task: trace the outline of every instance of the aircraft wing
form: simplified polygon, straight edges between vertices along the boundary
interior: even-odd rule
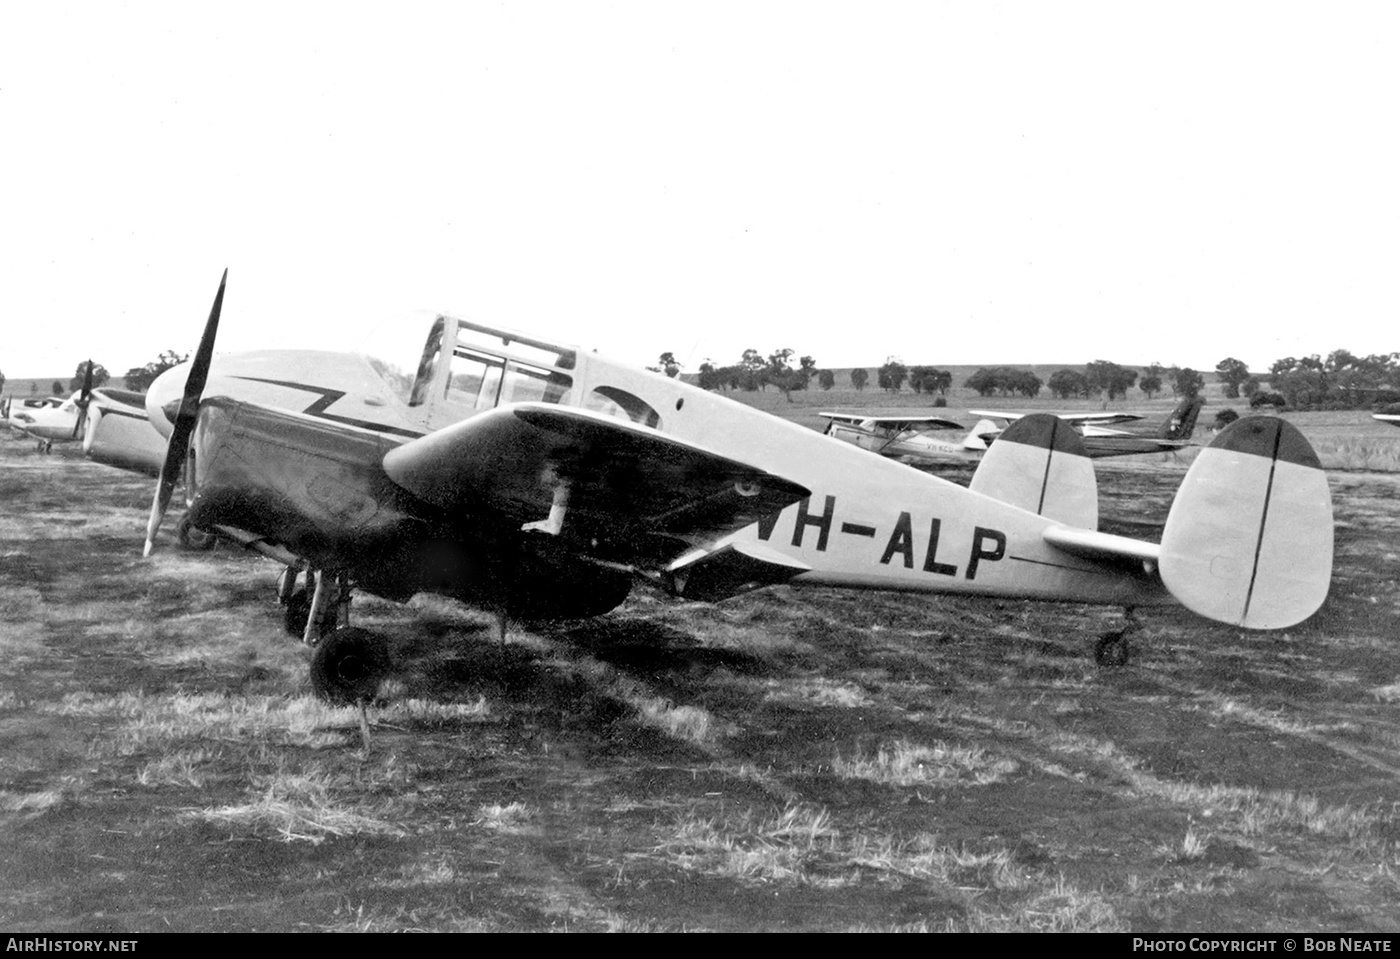
[[[695,548],[707,549],[721,538],[810,495],[805,487],[698,446],[630,422],[580,409],[546,404],[523,404],[499,407],[389,450],[382,463],[391,480],[423,499],[452,513],[464,512],[520,524],[520,528],[553,535],[588,554],[625,563],[664,564]]]
[[[1185,440],[1171,440],[1127,434],[1086,434],[1082,438],[1090,457],[1094,458],[1163,452],[1171,452],[1198,445]]]
[[[1099,413],[1055,413],[1057,417],[1076,426],[1106,426],[1139,421],[1145,418],[1143,414],[1120,412],[1101,412]],[[969,415],[1013,421],[1029,414],[1004,411],[987,411],[969,410]]]
[[[935,429],[964,429],[963,425],[950,419],[940,417],[923,415],[875,415],[820,412],[819,416],[833,420],[873,429],[919,432]]]
[[[1382,422],[1388,423],[1393,426],[1400,426],[1400,413],[1388,413],[1384,412],[1382,413],[1373,414],[1373,419]]]

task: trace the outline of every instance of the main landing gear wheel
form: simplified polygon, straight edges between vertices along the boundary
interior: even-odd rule
[[[187,514],[182,517],[177,525],[177,534],[178,540],[182,547],[188,550],[204,552],[210,550],[215,546],[217,539],[216,534],[210,533],[192,526]]]
[[[363,704],[373,699],[383,678],[390,668],[389,658],[382,642],[372,633],[364,629],[345,627],[329,633],[318,645],[310,667],[311,684],[316,697],[337,705]]]

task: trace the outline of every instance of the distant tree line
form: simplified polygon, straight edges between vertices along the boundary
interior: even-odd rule
[[[717,391],[736,390],[752,391],[767,390],[769,386],[777,387],[791,402],[791,391],[808,389],[811,380],[816,377],[823,388],[830,389],[834,384],[834,374],[823,378],[812,356],[801,356],[795,368],[791,361],[796,351],[789,348],[778,349],[765,356],[757,350],[751,348],[744,351],[738,363],[720,367],[708,358],[699,366],[698,373],[699,385],[704,389]],[[664,371],[671,376],[677,375],[668,368]],[[670,354],[665,352],[662,356],[662,364]]]

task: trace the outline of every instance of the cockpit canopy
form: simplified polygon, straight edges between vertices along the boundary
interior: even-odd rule
[[[504,404],[539,402],[578,406],[659,429],[662,419],[653,406],[630,391],[605,383],[589,383],[586,393],[580,394],[581,372],[577,350],[508,331],[440,315],[434,319],[413,376],[378,356],[367,357],[371,367],[410,408],[422,411],[434,429]]]

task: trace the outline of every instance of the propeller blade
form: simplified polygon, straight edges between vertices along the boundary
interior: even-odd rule
[[[154,540],[168,506],[174,486],[187,458],[189,439],[197,419],[201,397],[207,381],[227,279],[227,269],[225,269],[199,345],[191,365],[179,411],[173,421],[173,430],[169,439],[165,458],[158,481],[148,525],[143,555],[148,558],[153,548]]]
[[[76,439],[81,433],[86,422],[89,407],[91,400],[93,377],[93,361],[89,359],[85,371],[81,393],[76,403],[78,410],[78,414],[71,438]]]

